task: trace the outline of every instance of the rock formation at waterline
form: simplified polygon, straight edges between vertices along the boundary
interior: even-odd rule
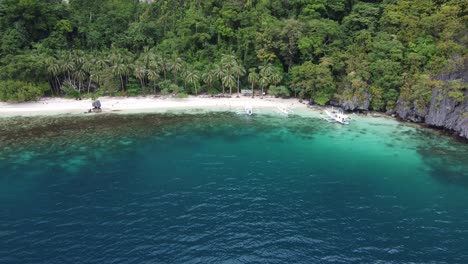
[[[455,99],[441,93],[438,89],[434,89],[433,96],[428,114],[425,118],[425,123],[429,125],[443,128],[455,131],[459,136],[463,137],[468,139],[468,93],[466,90],[464,93],[464,101],[460,102]]]
[[[401,95],[397,103],[397,113],[400,118],[416,122],[423,122],[431,126],[437,127],[453,131],[461,137],[468,138],[468,92],[467,88],[468,80],[468,58],[453,58],[453,62],[445,73],[433,78],[439,83],[438,87],[433,87],[431,99],[429,103],[425,104],[417,101],[423,99],[419,98],[412,100],[406,100]]]
[[[350,98],[346,99],[341,99],[339,104],[341,108],[346,111],[360,111],[364,110],[365,111],[369,109],[370,101],[370,97],[368,93],[365,93],[364,96],[360,96],[354,95]]]
[[[424,123],[431,126],[452,131],[458,135],[468,139],[468,58],[458,57],[454,57],[451,64],[448,65],[444,73],[434,77],[427,76],[427,78],[432,84],[423,88],[423,94],[415,97],[416,91],[405,92],[401,91],[400,96],[396,103],[396,108],[386,112],[390,114],[396,113],[399,118],[409,121],[419,123]],[[369,110],[372,98],[367,92],[362,96],[357,96],[358,93],[349,91],[349,94],[344,96],[337,101],[332,101],[331,105],[340,107],[346,111],[364,111]]]
[[[419,104],[417,100],[413,101],[408,101],[400,97],[397,102],[397,106],[396,111],[397,115],[402,119],[420,123],[425,121],[425,117],[428,113],[428,106]]]

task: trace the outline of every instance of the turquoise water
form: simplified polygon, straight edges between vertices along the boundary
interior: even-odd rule
[[[248,117],[225,113],[188,115],[162,114],[127,115],[102,115],[91,117],[45,117],[0,119],[0,263],[468,263],[468,145],[435,132],[381,118],[360,118],[348,126],[327,123],[318,119],[299,117],[260,116]]]

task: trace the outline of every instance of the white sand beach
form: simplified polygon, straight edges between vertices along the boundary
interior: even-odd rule
[[[262,98],[258,97],[254,98],[246,97],[218,98],[197,96],[199,97],[191,96],[183,99],[146,96],[148,97],[102,97],[98,98],[102,105],[102,113],[134,113],[147,112],[188,111],[192,110],[217,111],[241,111],[247,106],[254,108],[254,113],[270,113],[275,111],[280,106],[293,111],[295,113],[301,113],[311,112],[308,108],[305,102],[301,102],[297,99],[283,99],[267,97]],[[0,117],[21,116],[53,115],[74,114],[83,114],[92,108],[92,104],[93,100],[89,99],[76,100],[72,99],[56,98],[43,98],[36,101],[20,103],[0,103]]]

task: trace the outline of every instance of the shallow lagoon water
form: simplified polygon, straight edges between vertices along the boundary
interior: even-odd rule
[[[376,263],[468,263],[468,145],[432,131],[382,118],[360,118],[348,126],[327,123],[322,120],[297,116],[284,117],[269,115],[248,117],[225,113],[189,114],[158,114],[45,117],[0,119],[0,263]]]

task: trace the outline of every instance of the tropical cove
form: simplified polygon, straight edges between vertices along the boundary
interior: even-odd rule
[[[118,114],[114,113],[25,116],[0,118],[0,189],[2,222],[0,228],[4,246],[0,249],[1,263],[124,262],[128,261],[169,263],[198,261],[203,262],[343,262],[348,263],[377,262],[404,263],[408,262],[462,263],[468,258],[465,248],[468,229],[468,145],[434,131],[382,117],[369,117],[354,115],[350,126],[321,120],[319,110],[299,110],[287,116],[264,107],[250,116],[234,111],[181,110]]]
[[[242,1],[183,1],[71,0],[0,1],[0,192],[0,264],[114,263],[468,263],[468,55],[467,51],[468,5],[459,0],[305,1],[254,0]]]

